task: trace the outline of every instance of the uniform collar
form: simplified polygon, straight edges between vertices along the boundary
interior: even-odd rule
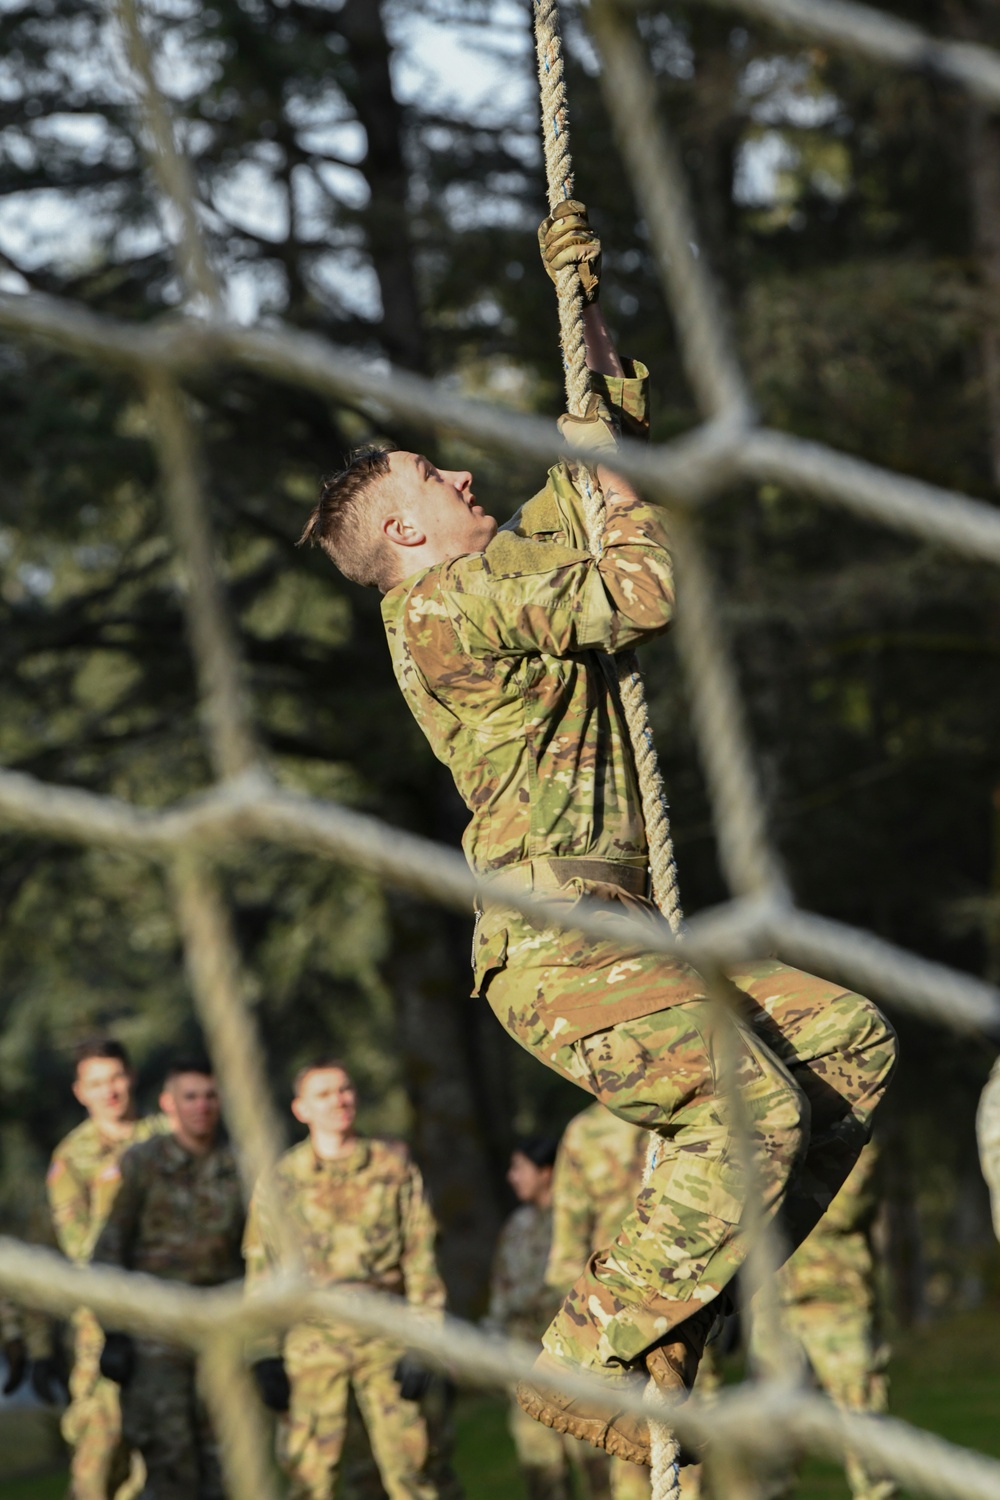
[[[190,1166],[204,1163],[213,1171],[219,1159],[223,1148],[218,1141],[204,1154],[196,1155],[183,1146],[174,1133],[170,1133],[162,1137],[162,1149],[165,1169],[169,1171],[178,1171]]]
[[[367,1166],[371,1155],[370,1142],[358,1136],[349,1151],[340,1157],[330,1160],[320,1159],[309,1144],[309,1157],[313,1173],[323,1173],[334,1176],[353,1174]]]

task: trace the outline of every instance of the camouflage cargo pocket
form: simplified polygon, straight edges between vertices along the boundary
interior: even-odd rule
[[[474,975],[473,997],[485,997],[492,975],[506,967],[508,942],[508,931],[505,925],[491,931],[481,917],[477,922],[474,938],[472,955]]]

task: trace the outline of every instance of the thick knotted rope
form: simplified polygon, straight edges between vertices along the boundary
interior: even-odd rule
[[[633,652],[617,658],[619,692],[634,756],[646,832],[654,899],[675,934],[679,934],[683,921],[670,828],[668,804],[653,740],[645,691]],[[534,21],[541,101],[542,131],[549,209],[553,213],[559,202],[575,196],[562,45],[556,0],[534,0]],[[583,322],[583,297],[578,274],[572,265],[558,273],[557,288],[561,344],[564,358],[567,406],[571,415],[583,415],[589,393]],[[652,1500],[679,1500],[679,1445],[670,1430],[660,1422],[649,1420]],[[604,517],[603,495],[587,470],[581,468],[589,546],[594,556],[600,556]],[[656,1138],[651,1139],[645,1175],[654,1166]],[[650,1380],[650,1393],[657,1394],[656,1382]]]
[[[645,824],[654,899],[675,934],[680,934],[683,920],[670,827],[668,803],[654,745],[645,692],[634,654],[625,652],[617,658],[621,702],[632,745]],[[534,11],[536,45],[541,97],[542,131],[550,213],[559,202],[574,195],[574,180],[564,74],[564,66],[556,0],[535,0]],[[557,286],[561,344],[565,368],[567,408],[572,415],[582,415],[589,392],[583,325],[583,299],[578,274],[572,265],[559,272]],[[604,512],[602,492],[584,471],[586,517],[592,553],[599,555]]]

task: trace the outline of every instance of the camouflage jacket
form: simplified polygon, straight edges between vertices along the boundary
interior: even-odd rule
[[[204,1155],[192,1155],[170,1134],[161,1134],[133,1147],[121,1158],[119,1188],[93,1251],[93,1261],[200,1286],[216,1285],[242,1277],[241,1241],[245,1215],[235,1159],[229,1145],[217,1145]]]
[[[578,1277],[591,1253],[612,1245],[641,1188],[649,1133],[620,1119],[601,1104],[596,1102],[569,1122],[560,1143],[553,1180],[553,1234],[546,1281],[563,1293]]]
[[[618,698],[615,668],[609,656],[668,628],[673,606],[672,571],[661,509],[638,500],[609,506],[597,559],[588,550],[582,498],[565,462],[550,469],[546,486],[479,552],[422,570],[386,593],[381,607],[397,681],[434,753],[447,765],[472,816],[462,843],[473,868],[486,873],[536,858],[581,857],[645,866],[646,842],[631,749]],[[606,395],[618,423],[634,433],[648,429],[645,369],[627,379],[591,378]]]
[[[403,1142],[358,1138],[349,1153],[331,1162],[318,1159],[308,1138],[282,1156],[266,1192],[258,1186],[252,1197],[244,1241],[247,1287],[251,1293],[260,1287],[281,1259],[273,1215],[279,1210],[304,1260],[306,1270],[317,1285],[358,1285],[404,1296],[412,1305],[436,1311],[444,1309],[446,1293],[435,1262],[436,1223],[424,1192],[421,1175]],[[260,1358],[274,1349],[261,1343],[252,1357]],[[293,1328],[290,1336],[293,1352],[300,1342]]]
[[[524,1204],[509,1217],[500,1234],[492,1267],[489,1304],[486,1326],[493,1331],[528,1340],[539,1340],[558,1307],[559,1299],[546,1284],[546,1272],[552,1236],[552,1210]]]
[[[68,1134],[54,1150],[46,1180],[46,1185],[53,1226],[59,1246],[68,1258],[80,1264],[89,1260],[98,1235],[106,1219],[120,1182],[119,1163],[125,1152],[133,1145],[169,1129],[165,1116],[158,1114],[133,1122],[132,1132],[124,1139],[109,1140],[102,1136],[94,1122],[88,1119]]]
[[[854,1168],[818,1225],[788,1260],[779,1275],[778,1282],[782,1302],[789,1306],[815,1305],[848,1306],[855,1310],[873,1304],[875,1296],[875,1272],[871,1233],[877,1206],[874,1179],[878,1158],[878,1146],[871,1141],[863,1150]]]

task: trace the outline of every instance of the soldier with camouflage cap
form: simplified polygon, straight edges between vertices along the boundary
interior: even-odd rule
[[[398,1297],[436,1317],[445,1306],[445,1289],[435,1261],[436,1227],[419,1171],[403,1143],[359,1136],[355,1131],[356,1095],[351,1077],[341,1062],[320,1060],[302,1069],[296,1080],[292,1114],[310,1131],[307,1139],[281,1157],[270,1181],[256,1188],[251,1204],[244,1243],[247,1287],[251,1296],[281,1263],[283,1238],[293,1240],[315,1285],[367,1287]],[[290,1500],[330,1500],[335,1489],[346,1428],[349,1388],[353,1388],[389,1500],[436,1500],[438,1490],[428,1471],[428,1434],[419,1404],[428,1377],[398,1344],[341,1325],[302,1325],[291,1327],[282,1341],[259,1342],[251,1352],[263,1400],[274,1410],[287,1413],[279,1434],[279,1456],[291,1480]]]
[[[119,1162],[129,1147],[169,1128],[162,1114],[139,1120],[135,1113],[134,1076],[126,1048],[114,1038],[93,1037],[77,1046],[73,1093],[89,1116],[59,1143],[52,1155],[46,1185],[54,1232],[61,1251],[76,1264],[88,1262],[119,1185]],[[100,1375],[98,1366],[104,1335],[92,1313],[81,1308],[73,1316],[73,1367],[69,1379],[70,1403],[62,1419],[62,1433],[72,1448],[71,1489],[74,1500],[125,1500],[141,1491],[144,1475],[141,1461],[122,1441],[119,1389]]]
[[[503,1226],[494,1255],[486,1329],[537,1344],[562,1298],[545,1283],[552,1238],[552,1178],[557,1146],[555,1139],[532,1136],[514,1146],[507,1178],[520,1204]],[[590,1500],[604,1500],[609,1495],[605,1455],[532,1421],[515,1401],[510,1410],[510,1428],[530,1500],[568,1500],[573,1493],[572,1468],[583,1468]]]
[[[231,1148],[219,1140],[220,1102],[210,1064],[199,1059],[180,1059],[169,1068],[160,1100],[171,1129],[129,1149],[120,1161],[118,1190],[93,1252],[94,1262],[207,1288],[242,1278],[241,1242],[245,1215],[236,1162]],[[100,1372],[120,1385],[124,1438],[142,1453],[148,1473],[144,1494],[150,1500],[224,1500],[216,1441],[197,1389],[195,1359],[186,1349],[109,1330],[101,1357]]]
[[[498,875],[563,903],[568,921],[580,896],[593,896],[662,930],[662,919],[646,897],[648,853],[631,744],[621,709],[614,656],[667,630],[673,615],[673,573],[664,517],[613,470],[618,434],[648,430],[647,372],[619,361],[597,301],[594,242],[582,204],[569,203],[541,227],[542,256],[551,267],[587,262],[584,326],[593,395],[585,418],[562,418],[565,436],[589,455],[587,467],[558,462],[541,491],[501,530],[476,501],[471,472],[441,470],[420,453],[365,450],[325,485],[302,538],[322,546],[346,576],[383,590],[382,613],[397,681],[433,750],[449,767],[471,816],[463,841],[472,868],[486,881]],[[744,1261],[747,1178],[719,1074],[718,1010],[698,972],[663,953],[625,953],[617,939],[584,939],[491,901],[477,924],[474,987],[518,1042],[632,1124],[661,1133],[670,1141],[611,1246],[590,1258],[545,1335],[539,1372],[556,1386],[565,1370],[583,1366],[605,1378],[610,1392],[644,1385],[648,1373],[675,1399],[689,1388],[719,1296]],[[804,1238],[853,1166],[895,1063],[894,1033],[870,1001],[767,959],[732,971],[731,1055],[746,1117],[754,1122],[765,1214],[782,1213],[793,1241]],[[647,1425],[625,1413],[524,1385],[520,1397],[536,1419],[640,1462],[650,1459]],[[588,538],[583,491],[597,481],[605,499],[602,531]]]
[[[848,1410],[882,1413],[888,1408],[888,1383],[885,1373],[888,1351],[879,1335],[875,1259],[871,1232],[877,1206],[874,1181],[878,1157],[875,1143],[868,1144],[822,1220],[782,1268],[778,1278],[779,1299],[785,1328],[800,1344],[815,1382],[836,1405]],[[872,1473],[858,1458],[848,1455],[847,1473],[854,1500],[890,1500],[897,1492],[895,1481]],[[793,1474],[781,1471],[761,1480],[763,1500],[776,1500],[793,1492]],[[751,1358],[760,1353],[760,1331],[752,1325],[750,1345]]]

